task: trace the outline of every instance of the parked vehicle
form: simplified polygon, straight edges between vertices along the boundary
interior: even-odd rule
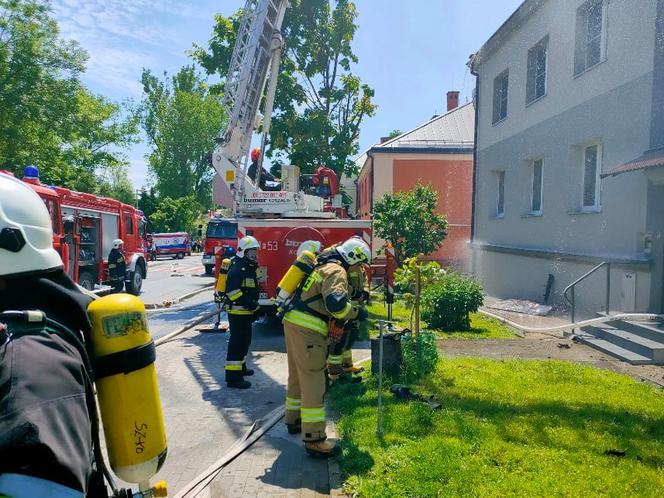
[[[221,251],[221,255],[233,253],[237,247],[237,220],[225,218],[213,217],[208,222],[205,239],[203,245],[203,252],[202,261],[207,275],[212,275],[215,268],[215,255]]]
[[[138,295],[142,286],[143,279],[147,278],[147,258],[146,219],[142,212],[132,206],[114,199],[73,191],[66,188],[42,185],[39,179],[37,167],[29,166],[23,179],[43,200],[51,215],[53,230],[53,242],[62,259],[67,273],[76,282],[86,289],[92,290],[97,285],[108,283],[109,279],[108,266],[108,255],[111,251],[113,240],[122,238],[127,266],[126,291]]]
[[[178,232],[174,233],[156,233],[152,234],[152,243],[150,253],[153,260],[157,259],[160,256],[168,256],[174,259],[183,259],[185,255],[191,255],[191,246],[190,235],[185,232]]]

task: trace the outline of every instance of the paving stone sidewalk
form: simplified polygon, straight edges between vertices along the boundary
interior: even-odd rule
[[[160,346],[157,351],[157,370],[168,441],[168,458],[155,479],[166,479],[169,490],[169,496],[173,496],[223,455],[245,433],[255,420],[260,419],[283,403],[287,378],[285,347],[282,332],[274,325],[255,323],[251,352],[250,367],[254,368],[256,374],[251,378],[252,388],[245,391],[227,389],[224,379],[224,364],[229,334],[202,334],[196,331],[189,331],[173,341]],[[289,435],[281,421],[250,448],[227,466],[199,498],[225,497],[282,496],[312,497],[329,495],[328,461],[308,458],[298,436]],[[366,349],[355,352],[359,359],[369,355]],[[173,330],[181,324],[180,318],[173,323]]]

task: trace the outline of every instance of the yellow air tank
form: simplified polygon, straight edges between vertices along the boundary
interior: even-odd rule
[[[226,289],[226,284],[227,276],[229,269],[231,265],[231,259],[227,258],[222,260],[220,269],[219,274],[215,288],[215,292],[221,294],[225,293]]]
[[[297,258],[282,278],[277,287],[277,302],[282,303],[289,299],[297,289],[302,280],[311,274],[316,264],[316,257],[312,252],[304,250]]]
[[[143,488],[149,484],[149,479],[155,475],[164,462],[167,452],[166,437],[154,364],[155,348],[148,329],[144,305],[139,298],[128,294],[113,294],[93,301],[87,308],[92,325],[91,341],[92,345],[92,362],[95,373],[98,398],[110,464],[116,475],[127,482],[138,483]]]

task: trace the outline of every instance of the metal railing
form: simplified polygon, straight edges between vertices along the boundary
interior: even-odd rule
[[[569,303],[571,307],[570,314],[571,322],[575,323],[575,286],[601,268],[607,266],[606,277],[605,309],[605,310],[608,315],[610,309],[611,269],[611,263],[604,261],[599,264],[567,286],[563,291],[563,295]]]

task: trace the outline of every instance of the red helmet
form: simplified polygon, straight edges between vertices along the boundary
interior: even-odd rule
[[[252,162],[254,162],[258,161],[260,154],[261,151],[260,148],[255,148],[251,150],[251,155],[250,155]]]

